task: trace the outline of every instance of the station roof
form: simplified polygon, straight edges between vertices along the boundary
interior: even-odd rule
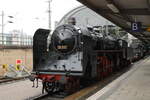
[[[119,26],[127,31],[134,36],[147,43],[150,43],[150,0],[77,0],[86,6],[93,10],[100,15],[109,20],[115,24]],[[133,23],[134,22],[141,22],[141,31],[136,31],[136,32],[131,31],[131,23]]]

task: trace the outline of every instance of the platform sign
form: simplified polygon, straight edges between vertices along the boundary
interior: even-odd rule
[[[16,59],[16,65],[20,65],[22,62],[22,60],[20,59]]]
[[[135,22],[131,23],[131,28],[133,32],[141,32],[142,31],[142,27],[141,29],[142,25],[141,22]]]

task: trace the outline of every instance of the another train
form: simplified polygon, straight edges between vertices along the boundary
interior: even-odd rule
[[[100,80],[107,76],[111,74],[112,72],[117,71],[130,64],[134,56],[133,49],[130,47],[128,47],[128,43],[126,41],[119,39],[115,39],[109,35],[106,35],[99,31],[97,27],[79,28],[74,25],[64,24],[65,25],[58,26],[50,37],[50,39],[48,39],[49,34],[50,34],[49,30],[40,29],[35,32],[33,46],[33,73],[36,79],[41,79],[43,84],[43,91],[46,90],[46,92],[51,93],[60,91],[71,92],[75,91],[81,86],[79,85],[84,85],[95,80]]]

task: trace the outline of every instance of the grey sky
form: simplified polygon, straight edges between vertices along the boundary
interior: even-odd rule
[[[22,30],[28,34],[29,34],[33,35],[36,29],[39,28],[48,28],[48,12],[47,14],[48,9],[48,5],[47,1],[49,0],[0,0],[0,11],[4,11],[5,15],[4,19],[4,23],[6,24],[4,28],[4,32],[8,32],[14,29]],[[54,21],[59,21],[63,16],[65,14],[72,9],[82,4],[80,4],[80,3],[75,0],[52,0],[51,6],[52,12],[52,29],[54,26]],[[7,21],[11,21],[15,22],[13,24],[7,23]],[[9,15],[14,16],[14,18],[8,18]],[[0,17],[0,24],[1,22],[1,15]],[[0,30],[1,32],[1,28],[0,26]]]

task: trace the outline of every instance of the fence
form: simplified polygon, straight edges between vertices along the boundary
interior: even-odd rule
[[[17,34],[2,34],[4,35],[0,34],[0,45],[3,46],[32,46],[33,44],[33,37],[32,36]]]

